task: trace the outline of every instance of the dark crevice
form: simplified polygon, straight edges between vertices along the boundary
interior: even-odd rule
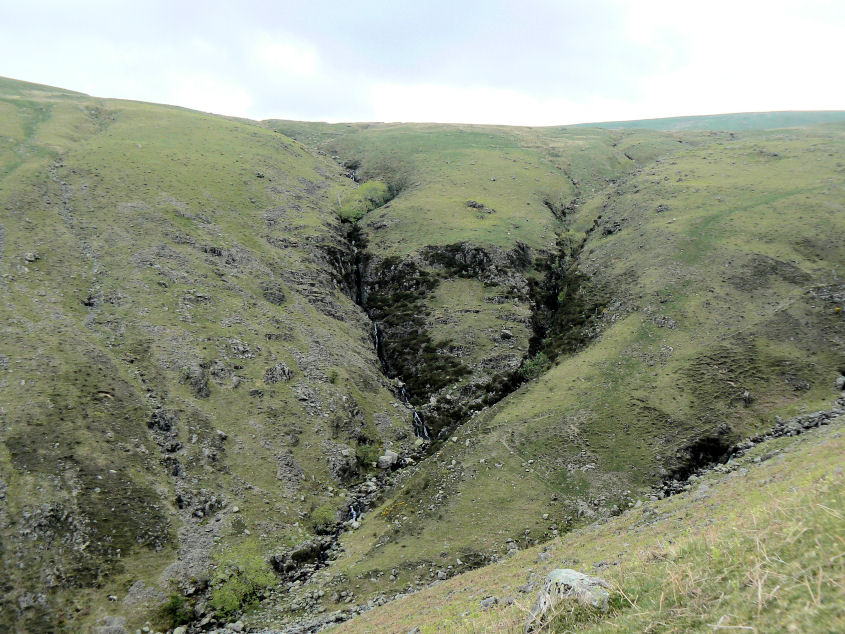
[[[360,226],[356,223],[350,223],[346,235],[346,239],[349,244],[351,252],[351,268],[353,280],[352,289],[352,299],[360,306],[366,310],[366,298],[363,287],[363,274],[366,264],[366,252],[367,242],[361,231]]]
[[[679,452],[674,465],[671,469],[669,475],[665,478],[665,482],[687,480],[690,475],[705,467],[726,462],[730,456],[734,446],[729,437],[729,429],[725,425],[715,434],[699,438]]]
[[[579,271],[578,260],[586,239],[577,244],[565,236],[557,240],[557,251],[547,256],[541,266],[544,270],[544,276],[539,280],[531,280],[529,286],[534,306],[532,314],[532,325],[533,333],[529,343],[529,356],[533,357],[542,353],[550,362],[562,355],[575,353],[592,340],[596,333],[595,323],[606,304],[606,298],[584,274]]]
[[[776,423],[770,430],[737,443],[728,425],[721,425],[716,434],[703,437],[690,444],[676,454],[675,460],[668,473],[656,487],[658,494],[667,496],[682,492],[689,487],[690,477],[727,463],[744,454],[756,446],[776,438],[799,435],[828,424],[839,416],[845,413],[845,397],[836,399],[831,409],[803,415],[784,421],[778,418]]]
[[[564,222],[566,218],[574,212],[582,202],[580,197],[576,197],[567,202],[560,200],[555,201],[548,197],[543,198],[543,204],[559,222]]]

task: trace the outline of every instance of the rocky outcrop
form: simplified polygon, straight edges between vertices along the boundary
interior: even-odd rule
[[[497,305],[522,306],[525,314],[530,313],[530,287],[527,274],[535,269],[535,256],[531,248],[519,241],[512,250],[462,243],[426,247],[419,252],[402,258],[395,256],[381,257],[366,250],[360,258],[359,302],[374,323],[374,341],[387,376],[401,380],[404,390],[399,399],[413,407],[426,422],[427,431],[433,438],[448,427],[452,427],[471,413],[498,400],[518,385],[514,373],[523,361],[527,346],[528,318],[513,317],[516,324],[471,336],[473,340],[466,340],[466,335],[438,337],[440,322],[454,323],[461,328],[476,321],[481,309],[470,308],[434,318],[432,311],[440,285],[461,279],[476,280],[485,289],[495,289],[496,293],[489,301]],[[479,352],[481,346],[474,338],[489,337],[494,343],[489,351]],[[367,247],[360,235],[356,233],[358,249]],[[508,311],[498,310],[502,319]],[[414,421],[413,412],[409,412],[409,421]]]
[[[306,578],[312,574],[320,562],[325,559],[326,553],[334,543],[331,537],[326,536],[302,542],[289,551],[274,555],[269,559],[274,570],[286,579],[294,580]]]
[[[554,569],[548,575],[531,610],[530,616],[524,630],[525,634],[540,630],[562,600],[572,599],[585,606],[602,611],[607,609],[610,585],[603,579],[589,576],[571,569]]]

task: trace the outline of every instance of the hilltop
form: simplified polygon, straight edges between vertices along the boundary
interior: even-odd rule
[[[803,412],[826,408],[842,386],[845,216],[845,124],[818,112],[797,119],[745,114],[736,129],[608,129],[573,126],[544,128],[427,124],[338,124],[230,119],[167,106],[108,99],[3,78],[0,87],[0,284],[4,296],[0,348],[2,618],[5,627],[25,631],[188,626],[200,632],[242,619],[250,626],[282,629],[412,592],[457,575],[510,575],[532,556],[513,553],[604,530],[617,535],[638,504],[709,464],[725,460],[737,444]],[[392,608],[369,612],[368,619],[400,619]]]
[[[845,118],[845,111],[776,111],[778,112],[744,113],[674,117],[653,119],[577,124],[581,126],[609,129],[643,129],[667,131],[715,130],[720,131],[745,131],[793,128],[816,124],[842,122]]]

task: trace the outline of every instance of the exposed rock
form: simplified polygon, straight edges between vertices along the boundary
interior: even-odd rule
[[[464,204],[468,207],[476,210],[483,213],[494,213],[495,209],[488,207],[484,204],[474,200],[469,200]]]
[[[143,581],[139,580],[130,586],[126,594],[122,600],[124,604],[133,606],[138,605],[154,605],[162,603],[167,599],[166,595],[155,587],[147,585]]]
[[[383,455],[379,456],[377,464],[378,468],[383,469],[387,469],[391,468],[397,464],[399,457],[397,453],[391,450],[386,450]]]
[[[293,376],[293,371],[289,369],[285,363],[279,362],[266,370],[264,376],[265,383],[274,384],[283,381],[289,381]]]
[[[104,617],[101,622],[101,625],[94,627],[93,631],[96,634],[126,634],[129,632],[126,628],[126,619],[123,617]]]
[[[354,452],[348,447],[340,443],[329,441],[323,441],[322,446],[323,452],[327,460],[330,472],[335,481],[342,482],[352,479],[358,475],[357,458]]]
[[[310,565],[317,563],[322,557],[324,552],[330,548],[332,542],[330,538],[317,538],[300,543],[290,551],[270,557],[270,563],[276,572],[288,578],[295,579],[308,576],[311,571],[306,568]]]
[[[480,604],[482,609],[489,609],[498,604],[498,598],[494,596],[489,596],[481,601]]]
[[[607,236],[612,235],[620,231],[623,225],[623,221],[607,221],[602,227],[601,232],[602,236]]]
[[[277,479],[283,483],[287,494],[291,494],[298,490],[305,475],[302,468],[292,454],[279,454],[276,456],[277,462],[277,471],[276,475]]]
[[[609,597],[608,583],[600,578],[592,577],[571,569],[555,569],[549,573],[531,610],[531,614],[524,630],[527,633],[537,631],[544,623],[547,614],[555,609],[561,600],[571,598],[586,606],[606,611]]]
[[[207,398],[210,396],[209,383],[209,370],[210,362],[203,362],[186,370],[187,379],[197,398]]]
[[[265,299],[272,304],[277,305],[281,305],[286,301],[286,296],[283,288],[279,283],[271,281],[261,283],[262,294]]]

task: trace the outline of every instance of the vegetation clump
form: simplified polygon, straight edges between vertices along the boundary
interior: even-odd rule
[[[535,355],[524,362],[520,367],[518,371],[519,375],[524,379],[529,380],[535,378],[548,368],[550,361],[544,352],[540,351]]]
[[[447,341],[433,341],[425,326],[425,300],[439,282],[434,275],[398,258],[386,258],[379,267],[378,282],[369,292],[366,306],[371,318],[377,321],[386,334],[383,344],[388,376],[403,378],[410,400],[421,403],[427,395],[469,373],[468,369],[460,361],[444,351],[449,345]]]
[[[384,182],[375,180],[363,183],[340,200],[339,214],[342,220],[348,222],[356,222],[362,218],[369,212],[389,202],[393,197],[390,186]]]
[[[169,628],[172,628],[189,623],[194,617],[193,604],[180,594],[174,593],[169,596],[165,604],[161,606],[160,611],[161,618]]]
[[[270,566],[259,551],[258,544],[253,541],[246,541],[217,555],[217,570],[212,581],[211,605],[221,615],[228,616],[256,605],[265,592],[277,582]]]
[[[319,534],[325,534],[329,532],[336,522],[336,506],[328,502],[316,508],[311,514],[310,519],[316,533]]]
[[[577,260],[580,249],[568,235],[557,240],[557,252],[550,255],[545,262],[546,275],[541,281],[529,280],[531,294],[534,301],[535,309],[532,315],[532,325],[534,334],[530,343],[530,352],[535,355],[543,352],[543,363],[554,361],[559,355],[576,352],[593,337],[594,331],[592,327],[606,305],[606,299],[589,279],[579,270]],[[527,363],[525,367],[535,367]]]

